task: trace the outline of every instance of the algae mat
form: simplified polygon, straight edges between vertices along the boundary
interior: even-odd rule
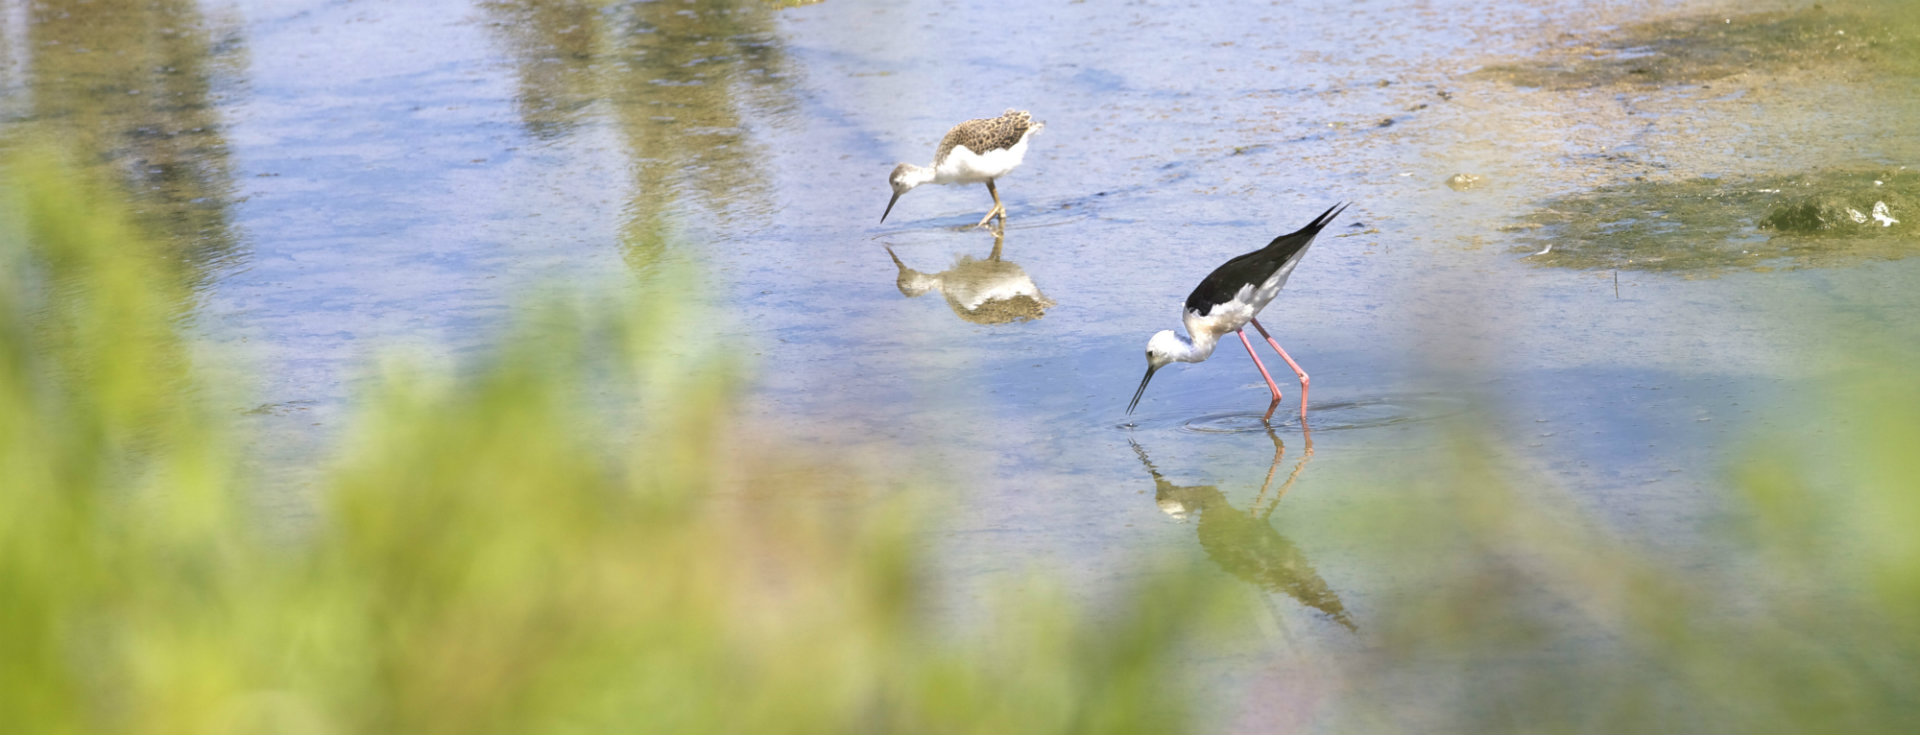
[[[1902,166],[1894,169],[1837,169],[1776,176],[1702,178],[1673,182],[1634,181],[1553,199],[1512,227],[1533,262],[1558,267],[1708,273],[1719,270],[1830,265],[1869,259],[1890,259],[1920,254],[1920,173]]]

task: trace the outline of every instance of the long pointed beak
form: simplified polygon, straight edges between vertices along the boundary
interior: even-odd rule
[[[1158,367],[1150,365],[1147,370],[1143,378],[1135,395],[1129,405],[1127,412],[1130,416],[1133,413],[1147,386],[1151,378],[1158,368]]]
[[[901,193],[897,192],[891,198],[883,215],[880,221],[883,223],[900,196],[901,196]]]

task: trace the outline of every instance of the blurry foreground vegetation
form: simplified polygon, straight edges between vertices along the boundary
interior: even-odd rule
[[[688,731],[693,732],[1181,731],[1214,702],[1181,684],[1196,638],[1226,609],[1206,574],[1165,575],[1087,615],[1044,595],[1012,595],[974,631],[936,624],[919,555],[930,524],[900,493],[865,492],[818,462],[780,461],[778,447],[738,447],[727,422],[733,385],[722,363],[660,356],[675,321],[670,296],[612,307],[541,310],[489,360],[460,377],[396,379],[374,396],[320,485],[325,519],[300,540],[261,538],[241,472],[239,424],[211,412],[176,325],[188,298],[167,262],[152,257],[109,196],[43,155],[14,156],[0,167],[0,638],[0,732]],[[1920,713],[1920,401],[1910,329],[1898,324],[1849,341],[1888,345],[1867,359],[1838,352],[1822,419],[1734,464],[1724,528],[1705,529],[1707,552],[1676,562],[1616,535],[1541,484],[1526,484],[1468,430],[1447,453],[1453,469],[1401,478],[1387,507],[1355,508],[1338,532],[1395,586],[1353,590],[1364,649],[1313,660],[1309,675],[1345,681],[1322,726],[1369,731],[1909,731]],[[1291,701],[1254,686],[1248,696]]]
[[[646,731],[711,732],[1176,731],[1184,727],[1190,699],[1173,683],[1175,658],[1216,596],[1176,576],[1116,600],[1101,616],[1084,615],[1043,595],[1011,596],[980,632],[943,629],[926,609],[917,544],[927,523],[895,494],[863,493],[827,468],[768,460],[778,448],[736,447],[726,423],[733,385],[722,365],[666,364],[659,351],[674,321],[667,297],[612,308],[544,310],[484,364],[459,379],[398,379],[375,395],[321,484],[324,521],[298,541],[262,538],[236,458],[245,441],[229,417],[211,414],[176,324],[187,301],[179,275],[147,249],[111,196],[45,155],[20,154],[0,165],[0,639],[0,732],[425,732]]]
[[[1559,732],[1911,732],[1920,722],[1920,422],[1920,386],[1913,379],[1920,343],[1897,344],[1908,327],[1837,332],[1828,374],[1804,424],[1791,425],[1731,459],[1722,514],[1687,539],[1639,539],[1614,531],[1546,482],[1526,478],[1464,434],[1451,449],[1455,469],[1407,479],[1393,505],[1362,521],[1379,568],[1392,570],[1401,584],[1380,603],[1390,619],[1378,622],[1383,654],[1362,667],[1363,701],[1348,708],[1349,724],[1360,731]],[[1894,344],[1863,351],[1859,344]]]

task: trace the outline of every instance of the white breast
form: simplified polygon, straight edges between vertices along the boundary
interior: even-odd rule
[[[1028,146],[1029,133],[1011,148],[992,151],[985,154],[978,154],[962,146],[956,146],[936,168],[936,176],[933,183],[942,184],[969,184],[982,183],[1006,175],[1022,162]]]

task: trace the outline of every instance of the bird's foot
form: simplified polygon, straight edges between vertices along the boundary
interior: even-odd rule
[[[1004,228],[1005,220],[1005,211],[1003,207],[997,206],[988,212],[984,218],[974,228],[987,228],[997,215],[1000,219],[1000,224]]]

